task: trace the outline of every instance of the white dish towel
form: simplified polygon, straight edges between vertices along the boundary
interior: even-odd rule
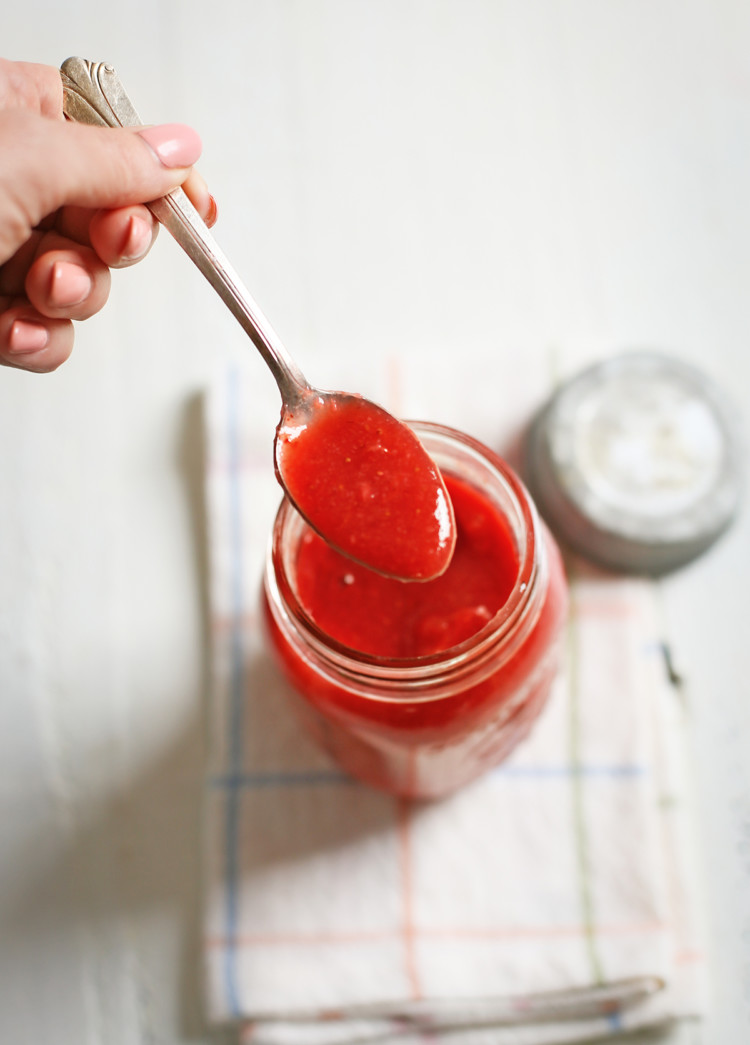
[[[220,378],[206,398],[208,508],[213,638],[212,740],[206,791],[207,894],[204,948],[210,1018],[239,1024],[244,1041],[260,1045],[417,1045],[532,1045],[583,1040],[701,1012],[704,968],[696,940],[682,760],[680,700],[668,677],[649,583],[574,570],[566,669],[541,720],[515,755],[484,779],[439,804],[413,804],[375,792],[348,779],[302,735],[285,702],[285,687],[263,645],[257,614],[261,568],[279,492],[271,470],[269,438],[260,455],[251,435],[252,404],[241,371]]]

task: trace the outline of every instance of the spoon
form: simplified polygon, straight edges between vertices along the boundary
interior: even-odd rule
[[[451,503],[440,473],[413,431],[380,407],[356,394],[323,391],[310,385],[242,283],[183,190],[179,189],[147,205],[155,217],[164,225],[218,293],[253,342],[273,374],[281,394],[282,411],[274,442],[275,473],[290,500],[312,529],[341,553],[379,572],[403,580],[429,580],[441,574],[449,564],[455,544],[455,522]],[[143,126],[113,67],[72,56],[61,67],[64,115],[75,122],[108,126]]]

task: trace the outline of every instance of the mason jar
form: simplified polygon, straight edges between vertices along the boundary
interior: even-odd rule
[[[434,799],[454,791],[501,762],[526,735],[544,707],[559,668],[568,592],[560,554],[520,479],[498,455],[466,434],[434,423],[409,423],[447,480],[454,478],[470,489],[505,522],[514,554],[509,594],[493,614],[474,633],[439,651],[406,656],[366,652],[341,642],[321,627],[300,598],[298,568],[300,548],[310,537],[309,527],[285,498],[278,510],[266,563],[263,588],[264,618],[269,642],[281,669],[291,683],[290,695],[303,722],[315,739],[346,772],[370,785],[409,798]],[[438,598],[429,610],[440,622],[441,606]]]

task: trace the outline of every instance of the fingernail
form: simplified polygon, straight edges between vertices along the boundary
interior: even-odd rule
[[[52,268],[48,293],[48,300],[50,305],[55,308],[66,308],[82,303],[90,293],[93,285],[90,275],[80,266],[73,263],[60,261],[55,263]]]
[[[216,201],[209,191],[205,180],[197,169],[193,167],[188,178],[183,185],[183,189],[187,194],[193,205],[209,227],[215,223],[217,215],[217,206]]]
[[[147,253],[151,244],[153,231],[151,226],[143,219],[133,215],[129,221],[122,247],[120,253],[123,261],[136,261]]]
[[[169,168],[190,167],[199,157],[202,150],[201,140],[196,131],[184,124],[169,124],[143,128],[137,132],[164,166]]]
[[[30,354],[43,349],[47,344],[49,335],[46,327],[36,322],[18,319],[12,324],[8,340],[8,352],[15,355]]]

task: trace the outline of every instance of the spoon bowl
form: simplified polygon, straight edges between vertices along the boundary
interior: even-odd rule
[[[276,472],[290,500],[310,525],[341,553],[378,572],[401,579],[431,580],[445,571],[455,545],[455,524],[452,507],[443,479],[413,430],[373,403],[355,394],[312,391],[295,407],[286,406],[276,433],[274,452]]]

